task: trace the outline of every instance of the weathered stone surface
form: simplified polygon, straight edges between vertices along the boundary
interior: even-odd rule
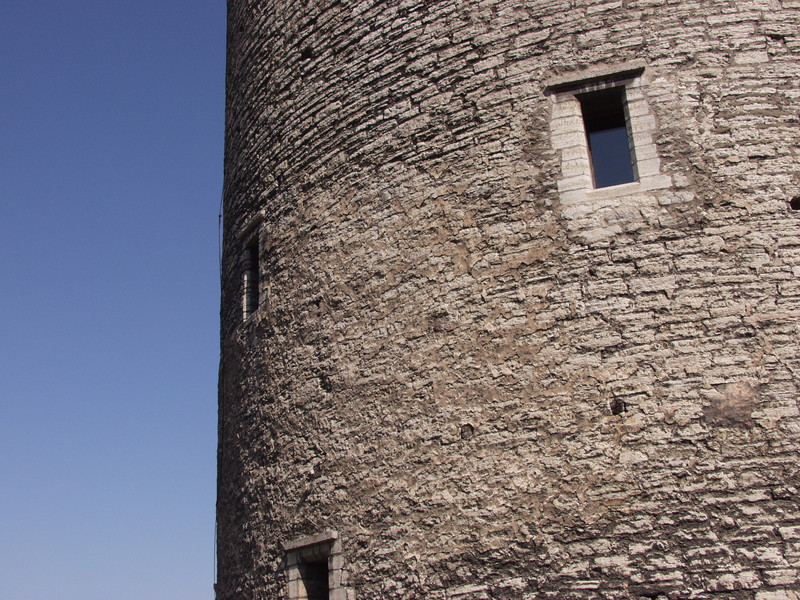
[[[286,598],[285,543],[332,529],[342,544],[337,566],[350,597],[427,599],[720,598],[779,600],[800,598],[799,414],[800,212],[789,207],[800,191],[800,3],[793,0],[473,0],[229,0],[225,196],[219,427],[218,592],[220,600]],[[647,180],[621,190],[586,190],[583,131],[568,131],[575,115],[547,89],[550,82],[640,61],[645,68],[629,99],[639,130],[653,139],[639,147]],[[241,246],[254,231],[260,236],[260,308],[242,318]]]

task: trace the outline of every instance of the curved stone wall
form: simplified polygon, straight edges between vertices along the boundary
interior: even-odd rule
[[[228,1],[229,20],[220,394],[217,598],[304,598],[289,567],[302,559],[304,541],[336,531],[330,598],[478,599],[483,598],[729,598],[781,600],[800,596],[800,507],[798,503],[800,246],[800,4],[794,0],[611,0]],[[623,84],[640,181],[594,191],[576,92]],[[243,315],[242,251],[257,244],[259,307]]]

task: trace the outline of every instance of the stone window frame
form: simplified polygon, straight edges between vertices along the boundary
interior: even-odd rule
[[[315,534],[295,539],[284,544],[284,549],[286,553],[285,562],[285,570],[287,577],[287,600],[308,600],[302,581],[300,566],[304,561],[304,557],[312,556],[316,558],[327,555],[329,600],[355,600],[355,596],[351,589],[345,587],[343,563],[342,545],[337,531],[332,530],[326,530]]]
[[[671,179],[661,173],[660,162],[654,140],[657,129],[656,119],[650,110],[645,95],[645,61],[638,60],[627,63],[594,67],[578,72],[573,72],[550,79],[545,85],[545,94],[551,101],[551,139],[553,147],[561,155],[561,177],[557,184],[561,201],[565,204],[590,204],[621,196],[667,188],[671,186]],[[624,87],[627,123],[632,141],[632,158],[636,181],[600,188],[594,188],[591,162],[580,103],[578,95],[615,87]]]

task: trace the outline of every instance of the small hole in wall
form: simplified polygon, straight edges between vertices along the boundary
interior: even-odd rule
[[[460,435],[462,439],[467,440],[474,436],[474,428],[471,424],[467,423],[461,425],[460,431]]]
[[[793,210],[800,210],[800,196],[796,196],[790,200],[790,208]]]
[[[311,47],[307,45],[301,52],[301,59],[304,60],[309,60],[313,58],[313,51]]]
[[[618,398],[613,398],[610,402],[610,410],[613,415],[618,415],[622,413],[627,411],[627,406],[625,402]]]
[[[331,381],[327,374],[321,373],[318,377],[320,386],[325,392],[329,393],[333,391],[333,386]]]

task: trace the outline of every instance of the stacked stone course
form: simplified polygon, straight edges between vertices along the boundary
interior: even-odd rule
[[[790,208],[800,191],[800,1],[792,0],[305,0],[229,0],[225,194],[220,387],[217,599],[287,598],[286,545],[324,531],[336,531],[344,598],[437,600],[625,598],[791,600],[800,599],[800,389],[800,211]],[[556,81],[576,80],[632,62],[643,65],[641,86],[662,186],[570,196],[566,151],[560,149]],[[255,232],[260,241],[261,306],[244,318],[240,257],[244,240]]]

